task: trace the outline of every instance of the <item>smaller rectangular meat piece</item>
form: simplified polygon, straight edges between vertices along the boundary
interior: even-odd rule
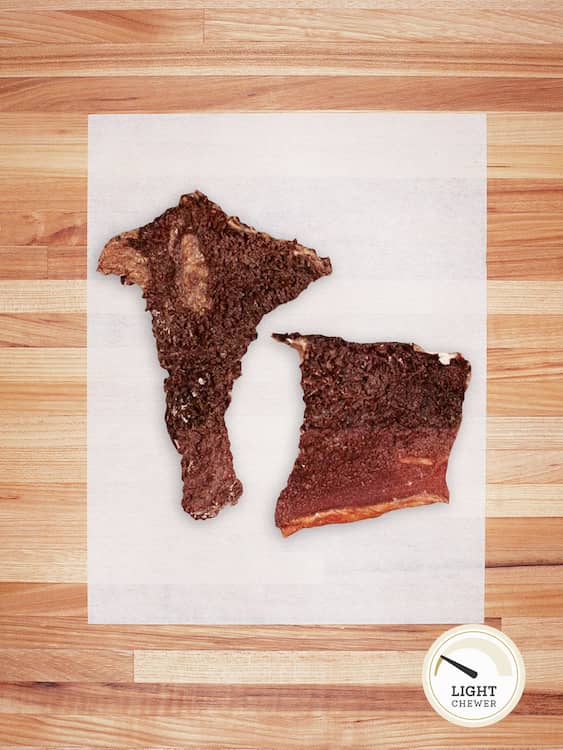
[[[305,410],[298,455],[287,485],[278,499],[275,517],[276,523],[285,537],[304,528],[371,518],[396,509],[449,501],[446,473],[450,452],[460,426],[464,396],[470,377],[470,365],[461,354],[436,354],[426,352],[414,344],[396,343],[352,343],[339,338],[294,333],[274,334],[274,338],[295,348],[300,354]]]

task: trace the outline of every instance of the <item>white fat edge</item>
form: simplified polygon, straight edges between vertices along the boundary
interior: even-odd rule
[[[458,352],[447,353],[449,352],[435,352],[427,351],[418,345],[417,344],[413,344],[414,351],[425,353],[437,355],[441,364],[446,366],[450,364],[452,360],[456,359],[460,356]]]

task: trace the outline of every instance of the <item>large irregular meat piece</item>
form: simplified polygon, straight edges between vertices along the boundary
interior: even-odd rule
[[[435,354],[426,352],[416,345],[400,343],[352,343],[339,338],[294,334],[273,334],[275,338],[295,348],[300,354],[305,410],[298,455],[287,485],[278,499],[275,521],[285,537],[306,527],[360,520],[400,508],[449,501],[446,472],[449,455],[461,422],[464,394],[470,378],[470,364],[459,354]]]
[[[120,234],[107,243],[100,256],[98,270],[105,274],[118,274],[124,284],[139,284],[151,315],[160,364],[170,373],[164,383],[166,398],[166,422],[170,436],[181,456],[184,510],[197,519],[213,518],[226,504],[235,504],[242,493],[242,486],[235,473],[224,416],[230,401],[233,382],[241,373],[241,360],[252,340],[256,338],[256,327],[266,313],[296,297],[313,281],[331,272],[330,261],[296,242],[277,240],[242,223],[235,217],[231,217],[199,191],[181,197],[179,205],[168,210],[146,226]]]

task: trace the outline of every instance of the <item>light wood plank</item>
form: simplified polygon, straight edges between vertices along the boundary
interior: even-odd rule
[[[355,651],[342,652],[248,651],[160,651],[134,651],[134,682],[162,682],[206,684],[247,684],[251,685],[274,684],[313,684],[402,685],[419,686],[424,653],[403,650],[399,652]],[[563,650],[525,651],[527,685],[533,688],[558,689],[563,663]]]
[[[39,582],[48,582],[52,584],[65,584],[71,582],[82,582],[86,580],[87,574],[87,566],[84,550],[86,543],[85,535],[76,539],[80,549],[76,549],[69,545],[55,545],[47,540],[17,538],[18,546],[10,545],[0,551],[0,562],[3,567],[3,575],[4,583]],[[56,535],[61,530],[51,527],[51,535]],[[22,546],[27,542],[30,546]]]
[[[86,415],[86,382],[63,382],[41,383],[14,381],[16,382],[2,381],[2,406],[5,416],[26,414],[37,417],[64,416],[80,417]],[[73,462],[77,460],[75,455]]]
[[[45,313],[39,314],[21,313],[17,314],[0,314],[0,347],[52,347],[58,349],[64,347],[84,347],[86,343],[86,318],[84,314]]]
[[[487,450],[487,480],[492,483],[523,484],[563,483],[563,450]]]
[[[318,109],[396,110],[481,111],[555,112],[563,110],[563,80],[549,77],[531,79],[503,77],[475,79],[470,77],[326,76],[128,76],[75,78],[71,77],[0,78],[0,106],[4,112],[51,112],[74,113],[222,111],[264,111]],[[69,184],[67,190],[77,187]]]
[[[400,715],[381,712],[368,712],[359,718],[356,712],[345,712],[334,709],[329,712],[277,711],[198,710],[184,713],[180,716],[155,716],[148,713],[143,717],[120,716],[97,716],[55,713],[41,716],[5,713],[0,715],[0,736],[9,744],[104,746],[119,747],[150,747],[156,749],[164,745],[201,750],[223,750],[226,746],[239,750],[249,750],[249,738],[259,738],[260,746],[274,747],[278,750],[310,748],[325,750],[338,746],[345,746],[351,750],[370,750],[374,748],[410,750],[423,740],[427,747],[440,748],[464,747],[485,750],[498,750],[502,743],[511,748],[551,747],[563,731],[563,717],[553,716],[548,722],[544,716],[510,716],[501,723],[473,733],[444,721],[428,707],[424,712],[403,711]]]
[[[540,689],[545,691],[560,692],[561,684],[561,673],[563,669],[563,649],[551,648],[545,648],[540,635],[535,645],[531,648],[523,644],[518,644],[521,650],[526,669],[526,688],[534,690]]]
[[[563,564],[563,518],[491,518],[487,520],[486,539],[486,562],[488,566],[493,567],[532,565],[550,566]],[[491,613],[486,612],[492,616],[503,616],[500,612]]]
[[[170,42],[178,41],[187,44],[203,42],[203,11],[199,9],[183,9],[174,10],[154,10],[148,14],[142,10],[101,11],[37,11],[32,13],[24,10],[0,12],[0,44],[8,46],[30,44],[66,44],[76,42],[84,44],[100,42],[106,43],[119,42],[135,43]]]
[[[444,629],[441,625],[381,626],[364,625],[336,626],[284,626],[158,625],[104,625],[88,624],[82,617],[23,618],[19,616],[1,616],[0,621],[0,640],[3,648],[57,648],[61,647],[94,649],[105,648],[125,650],[138,649],[175,651],[180,649],[250,651],[395,651],[399,650],[425,651]],[[490,620],[490,624],[500,626],[500,621]]]
[[[75,518],[79,518],[76,513],[80,512],[80,518],[85,519],[86,509],[85,505],[86,493],[85,484],[41,483],[18,484],[13,482],[0,485],[0,497],[2,501],[2,511],[8,508],[12,502],[14,511],[21,507],[21,513],[24,514],[26,508],[28,513],[34,508],[36,512],[47,514],[52,513],[56,509],[66,509],[75,514]]]
[[[541,383],[541,387],[527,380],[515,379],[491,381],[488,385],[487,394],[487,413],[492,416],[511,416],[515,415],[532,417],[537,416],[554,417],[563,416],[563,381],[553,381],[545,380]]]
[[[555,315],[532,316],[524,315],[488,315],[488,347],[493,348],[513,348],[520,347],[536,349],[563,349],[563,316]]]
[[[86,286],[83,281],[75,280],[32,280],[28,281],[0,281],[0,313],[82,313],[86,311]]]
[[[44,247],[32,246],[4,247],[0,246],[0,280],[47,279],[61,280],[86,279],[86,248],[81,246],[60,246]]]
[[[506,248],[510,251],[514,249],[527,250],[530,257],[543,249],[558,251],[558,266],[554,269],[556,277],[563,275],[563,230],[561,229],[560,216],[556,213],[552,215],[545,213],[538,215],[528,213],[520,214],[513,213],[507,214],[493,214],[488,218],[488,244],[500,250]]]
[[[16,537],[15,541],[19,545],[11,544],[0,551],[0,562],[3,568],[3,575],[4,583],[12,582],[19,583],[23,580],[27,582],[43,582],[47,581],[52,583],[83,582],[86,578],[86,562],[84,551],[86,541],[85,535],[77,537],[78,550],[71,545],[55,545],[47,539],[40,540],[32,537]],[[53,525],[50,529],[51,535],[57,535],[57,530]]]
[[[526,145],[549,146],[563,146],[563,112],[547,114],[516,114],[512,113],[494,114],[489,115],[487,119],[487,137],[489,149],[493,146],[515,146]]]
[[[62,484],[54,481],[51,486],[37,482],[32,485],[17,484],[13,480],[0,486],[0,534],[6,538],[0,550],[0,564],[3,570],[3,581],[84,581],[86,577],[86,512],[84,484]]]
[[[153,715],[176,716],[193,709],[230,709],[292,711],[323,711],[337,709],[358,713],[378,711],[428,711],[428,704],[420,687],[332,685],[262,685],[258,686],[236,685],[193,685],[157,683],[107,684],[62,682],[58,683],[20,682],[16,684],[0,683],[0,713],[44,714],[63,711],[70,714],[106,714],[110,705],[112,715],[146,715],[149,705]],[[540,714],[544,716],[560,714],[563,698],[556,694],[528,689],[515,710],[518,715]]]
[[[153,715],[177,716],[194,709],[225,709],[293,711],[330,710],[337,706],[341,710],[349,710],[357,713],[368,711],[396,711],[398,702],[404,710],[426,711],[428,705],[421,689],[407,686],[331,685],[193,685],[161,683],[105,684],[61,682],[56,684],[20,683],[0,683],[0,713],[41,714],[60,712],[75,714],[106,715],[110,705],[112,715],[144,716],[149,706]]]
[[[78,246],[74,247],[36,247],[4,247],[0,247],[0,280],[25,279],[86,279],[86,248]]]
[[[23,146],[32,145],[48,145],[53,143],[78,144],[87,145],[87,117],[83,115],[65,114],[13,114],[0,112],[0,144],[19,149]],[[19,48],[14,47],[14,52]]]
[[[559,78],[563,75],[562,44],[509,44],[495,45],[476,43],[434,42],[383,42],[325,43],[311,40],[299,43],[275,42],[202,44],[191,44],[186,55],[186,44],[177,42],[125,43],[89,43],[7,45],[0,48],[0,66],[5,77],[77,76],[212,75],[232,76],[237,75],[345,75],[458,76],[478,78],[502,77],[517,78]]]
[[[486,570],[485,585],[485,612],[487,616],[497,617],[520,617],[563,616],[563,566],[559,565],[543,566],[532,566],[516,565],[509,567],[490,567]],[[488,521],[487,534],[491,522]]]
[[[238,684],[418,684],[424,655],[420,652],[407,651],[397,652],[364,651],[360,652],[315,652],[273,651],[265,652],[243,651],[165,651],[134,651],[134,682],[160,682]]]
[[[534,179],[561,179],[563,175],[563,144],[551,145],[552,146],[539,145],[493,145],[488,147],[488,177],[493,178]]]
[[[487,285],[488,297],[488,315],[503,314],[525,314],[529,315],[544,314],[563,314],[563,281],[489,281]],[[563,233],[562,231],[561,258],[561,273],[563,276]]]
[[[76,445],[70,447],[45,447],[21,448],[3,447],[0,459],[0,482],[63,482],[80,483],[85,481],[86,476],[86,452],[84,448]]]
[[[17,210],[13,211],[0,210],[0,245],[14,246],[21,245],[62,246],[84,246],[86,242],[86,212],[68,211],[38,210],[34,207],[27,211],[22,211],[20,206]]]
[[[515,179],[501,176],[500,178],[488,178],[488,220],[495,213],[509,214],[514,213],[523,214],[528,213],[536,215],[543,214],[552,214],[563,210],[563,180],[551,179]],[[533,270],[533,257],[530,257],[531,272]],[[489,253],[488,258],[489,273],[491,257]],[[529,277],[524,276],[521,278],[535,278],[531,274]],[[545,278],[551,278],[548,274]]]
[[[521,43],[559,43],[563,36],[563,13],[554,11],[548,13],[526,12],[508,14],[485,9],[449,11],[444,7],[435,9],[422,9],[408,13],[377,9],[353,9],[331,10],[310,9],[296,10],[290,13],[282,9],[208,9],[205,16],[205,40],[211,43],[234,42],[244,44],[255,41],[265,42],[282,41],[294,43],[313,41],[353,43],[357,40],[402,41],[427,41],[484,42],[492,44]]]
[[[495,349],[490,346],[488,350],[488,381],[509,380],[518,380],[535,383],[542,386],[549,382],[557,382],[563,378],[563,353],[557,350],[536,348]]]
[[[85,416],[59,415],[47,415],[39,417],[27,414],[7,413],[9,414],[0,414],[0,449],[7,448],[26,448],[31,449],[38,448],[45,449],[50,448],[59,449],[86,448],[86,420]]]
[[[10,350],[0,348],[0,382],[8,381],[17,382],[45,383],[77,381],[84,382],[86,377],[86,350],[82,348],[70,348],[52,349],[18,349],[14,348]]]
[[[48,205],[52,207],[55,200],[67,210],[84,208],[86,196],[85,185],[87,165],[87,150],[83,144],[53,143],[48,145],[44,144],[29,145],[0,150],[0,167],[5,178],[0,184],[0,206],[5,210],[13,207],[18,209],[42,207]]]
[[[46,581],[32,582],[10,582],[0,581],[0,612],[26,617],[30,616],[45,617],[87,617],[87,589],[85,583],[50,583]]]
[[[0,205],[2,212],[15,213],[23,209],[29,212],[46,207],[52,210],[79,212],[85,212],[87,203],[86,184],[86,173],[61,175],[41,173],[39,169],[34,177],[30,174],[36,171],[31,168],[27,176],[20,174],[18,170],[14,170],[8,175],[8,179],[0,183]]]
[[[86,262],[87,256],[86,247],[80,246],[52,246],[47,249],[47,275],[49,279],[85,279],[87,275]]]
[[[152,706],[167,705],[166,715],[176,715],[197,707],[221,709],[226,708],[293,710],[330,710],[337,704],[339,709],[360,712],[368,710],[396,711],[399,704],[403,711],[427,711],[426,700],[420,688],[388,686],[238,686],[139,684],[128,686],[123,684],[98,686],[92,683],[28,683],[8,684],[0,684],[0,707],[6,706],[2,712],[19,713],[49,713],[49,706],[72,713],[107,713],[107,705],[111,699],[112,714],[144,714],[149,701]],[[522,715],[538,714],[543,716],[560,715],[563,702],[561,695],[529,689],[524,695],[515,709],[515,714]],[[104,697],[104,691],[115,695]]]
[[[26,144],[19,147],[14,146],[0,151],[0,165],[7,180],[12,176],[20,180],[30,180],[45,174],[64,177],[70,174],[85,174],[87,169],[87,150],[83,143],[72,143],[55,141],[50,143]]]
[[[35,247],[31,248],[21,247],[0,247],[0,280],[29,279],[46,279],[48,275],[47,254],[47,248]]]
[[[108,681],[119,682],[131,681],[133,674],[133,654],[127,651],[107,650],[97,650],[94,654],[82,649],[0,649],[0,676],[2,681],[19,680],[62,681]]]
[[[548,445],[550,450],[563,449],[563,418],[559,417],[489,417],[487,421],[487,445],[488,449],[507,450],[544,450]]]
[[[556,280],[563,278],[561,254],[561,246],[556,244],[534,248],[532,238],[528,244],[512,246],[505,245],[488,247],[487,260],[488,279]]]
[[[62,485],[63,477],[60,473],[58,477],[51,478],[52,487],[35,481],[32,485],[18,485],[12,477],[0,487],[0,535],[3,541],[0,547],[0,564],[3,582],[10,581],[84,581],[86,577],[86,512],[84,484]],[[2,612],[11,612],[8,608],[0,608]]]
[[[0,46],[0,63],[4,77],[68,76],[213,75],[231,76],[236,75],[389,75],[416,76],[429,75],[452,76],[534,78],[562,77],[561,45],[529,44],[498,45],[442,42],[417,42],[416,46],[407,42],[359,42],[337,45],[312,41],[300,44],[280,42],[191,46],[187,57],[184,43],[119,44],[61,44],[17,46],[10,55],[13,45]]]
[[[542,647],[547,651],[553,649],[558,651],[563,649],[563,617],[533,617],[508,617],[503,619],[503,630],[523,649],[533,650],[537,648],[538,642],[538,634],[540,634]]]
[[[563,485],[559,484],[543,485],[517,485],[487,484],[487,517],[537,517],[541,516],[550,517],[563,517]]]
[[[28,0],[25,7],[29,10],[91,10],[92,8],[102,10],[139,9],[149,10],[167,8],[175,8],[182,9],[187,7],[204,8],[278,8],[279,4],[274,0]],[[509,3],[505,0],[447,0],[447,8],[463,10],[470,8],[479,9],[484,7],[502,10],[530,10],[530,0],[513,0]],[[365,7],[366,3],[361,0],[287,0],[284,7],[288,9],[319,8],[336,9]],[[424,8],[436,8],[436,0],[372,0],[370,8],[414,10]],[[559,0],[534,0],[533,7],[539,11],[560,10]],[[0,0],[0,9],[11,10],[22,10],[18,0]]]

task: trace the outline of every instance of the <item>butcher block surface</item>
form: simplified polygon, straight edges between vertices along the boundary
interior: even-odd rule
[[[376,0],[367,10],[345,1],[296,2],[283,11],[267,0],[38,0],[0,0],[0,539],[0,747],[225,748],[559,748],[563,746],[563,162],[563,11],[556,0],[451,0],[438,5],[424,0]],[[488,112],[488,245],[489,307],[486,621],[508,633],[521,649],[527,669],[527,689],[514,713],[495,726],[474,731],[448,724],[427,705],[419,680],[424,653],[444,626],[108,626],[87,624],[86,555],[86,290],[87,114],[100,112],[263,111],[304,109],[479,111]]]

